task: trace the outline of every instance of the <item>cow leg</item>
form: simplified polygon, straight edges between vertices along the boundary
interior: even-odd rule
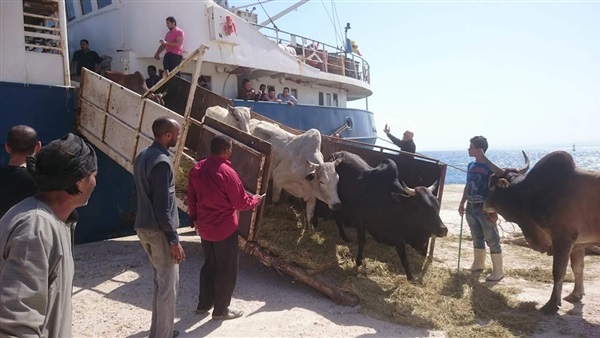
[[[316,197],[312,196],[306,200],[306,219],[307,223],[305,223],[305,230],[307,230],[311,231],[312,229],[312,225],[314,222],[315,215]]]
[[[553,280],[554,284],[551,296],[549,300],[540,310],[542,313],[549,314],[555,314],[561,304],[561,295],[564,278],[569,260],[570,252],[572,248],[572,244],[564,240],[565,236],[567,239],[569,235],[558,235],[552,234],[561,240],[553,240]]]
[[[352,242],[347,236],[345,232],[344,225],[343,212],[341,211],[333,211],[334,220],[335,220],[338,230],[339,233],[341,237],[346,243],[350,243]]]
[[[584,293],[583,276],[584,262],[585,250],[585,246],[581,245],[574,247],[572,251],[570,256],[571,262],[571,267],[574,274],[575,280],[574,288],[572,292],[567,296],[563,299],[571,303],[575,303],[580,301],[583,297]]]
[[[358,254],[356,260],[356,265],[358,266],[362,265],[363,257],[363,252],[366,241],[366,229],[363,224],[358,223],[356,226],[358,242]]]
[[[403,239],[398,244],[396,244],[396,250],[400,258],[401,263],[406,274],[408,280],[411,281],[414,279],[409,266],[409,263],[406,251],[406,245]]]
[[[278,181],[274,179],[273,182],[272,197],[272,201],[273,203],[277,203],[280,200],[281,196],[282,186],[281,182]]]

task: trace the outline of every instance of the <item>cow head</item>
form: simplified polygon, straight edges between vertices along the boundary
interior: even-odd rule
[[[437,186],[437,181],[429,187],[420,186],[413,188],[408,187],[404,182],[400,183],[403,193],[399,193],[392,191],[392,196],[396,202],[403,216],[415,223],[420,223],[415,225],[420,226],[427,234],[427,239],[432,233],[439,237],[443,237],[447,235],[448,230],[439,216],[439,209],[440,207],[438,199],[433,194]]]
[[[228,105],[228,110],[231,117],[235,122],[238,128],[239,129],[247,133],[250,133],[250,126],[251,112],[251,108],[247,107],[240,107],[242,106],[233,107]]]
[[[511,186],[521,181],[529,169],[530,163],[529,159],[523,150],[523,153],[525,165],[519,169],[512,168],[506,169],[501,169],[494,164],[484,155],[484,162],[495,172],[490,178],[488,184],[488,195],[483,207],[484,211],[489,213],[496,212],[500,212],[505,218],[508,216],[506,210],[503,210],[503,206],[510,205],[511,196],[510,196]]]
[[[335,168],[341,162],[341,158],[331,162],[325,162],[318,164],[313,163],[307,160],[311,169],[311,170],[305,177],[305,179],[312,182],[313,189],[315,190],[317,198],[328,204],[328,207],[332,210],[338,210],[341,206],[341,202],[337,193],[337,189],[339,178]]]

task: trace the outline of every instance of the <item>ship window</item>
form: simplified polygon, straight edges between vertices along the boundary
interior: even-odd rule
[[[183,79],[187,81],[192,82],[191,79],[192,81],[192,74],[190,73],[184,72],[180,72],[180,75],[179,76]]]
[[[324,105],[324,96],[323,92],[319,92],[319,105],[322,106]]]
[[[69,21],[73,20],[76,16],[75,11],[73,0],[66,0],[65,5],[66,3],[66,12],[67,20]]]
[[[112,0],[97,0],[97,5],[98,9],[103,8],[112,4]]]
[[[330,93],[327,93],[326,96],[326,105],[328,106],[332,106],[332,97]]]
[[[84,15],[91,12],[92,10],[92,4],[91,0],[81,0],[81,7],[83,15]]]
[[[291,95],[295,97],[298,101],[299,97],[298,99],[298,90],[293,88],[291,89],[290,90]]]
[[[339,107],[338,95],[337,93],[333,93],[333,106],[338,107]]]

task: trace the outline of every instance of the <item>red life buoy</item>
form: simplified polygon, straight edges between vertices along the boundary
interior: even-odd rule
[[[227,36],[228,36],[234,33],[237,35],[237,30],[236,25],[231,16],[226,16],[226,19],[224,27],[225,32]]]

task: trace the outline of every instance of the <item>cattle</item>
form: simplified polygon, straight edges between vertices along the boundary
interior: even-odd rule
[[[439,203],[433,192],[436,187],[437,182],[429,187],[421,187],[410,188],[398,181],[398,169],[396,163],[390,159],[385,159],[375,168],[371,167],[358,155],[344,151],[333,153],[330,160],[341,161],[336,167],[336,171],[339,175],[338,192],[342,205],[341,209],[333,212],[340,235],[347,240],[343,227],[344,223],[356,227],[358,242],[357,267],[362,264],[364,247],[366,242],[366,230],[378,242],[394,246],[399,256],[408,280],[413,280],[406,253],[406,242],[414,248],[424,257],[427,252],[428,241],[432,234],[442,237],[447,235],[448,230],[439,217]]]
[[[145,80],[142,74],[138,71],[132,74],[127,74],[122,72],[116,71],[106,71],[103,76],[112,81],[141,95],[143,95],[149,90],[146,85]],[[163,94],[156,94],[152,93],[148,95],[148,98],[155,102],[159,104],[164,105]]]
[[[241,130],[247,133],[250,133],[249,127],[249,123],[251,118],[251,112],[249,107],[236,107],[228,106],[228,109],[218,106],[213,106],[206,109],[205,115]]]
[[[575,277],[574,290],[563,299],[572,303],[580,301],[584,294],[583,277],[585,246],[600,242],[600,172],[596,172],[577,168],[570,154],[558,150],[545,156],[528,172],[529,160],[524,152],[525,166],[521,169],[500,169],[485,157],[486,162],[494,172],[489,181],[489,193],[484,204],[484,211],[489,212],[496,211],[508,221],[516,223],[521,229],[530,247],[535,250],[553,256],[553,265],[552,269],[554,286],[549,301],[539,310],[546,314],[553,314],[557,312],[561,302],[562,285],[569,260]]]
[[[273,202],[278,202],[283,189],[296,197],[303,199],[306,203],[306,218],[308,223],[313,223],[315,206],[317,198],[326,203],[331,210],[338,209],[341,205],[337,192],[338,176],[334,168],[340,161],[324,162],[322,153],[320,152],[321,144],[321,133],[315,129],[311,129],[300,135],[295,135],[280,128],[275,124],[269,122],[252,119],[250,123],[250,131],[252,135],[271,143],[272,149],[271,175],[273,182]]]

